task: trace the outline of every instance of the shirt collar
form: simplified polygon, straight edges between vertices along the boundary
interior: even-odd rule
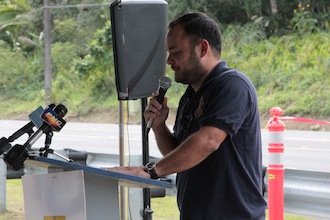
[[[197,92],[198,93],[200,91],[210,82],[217,76],[220,74],[221,74],[227,70],[228,70],[228,66],[226,61],[220,61],[211,71],[209,74],[206,78],[202,85]],[[187,90],[189,95],[195,94],[195,93],[192,87],[189,85]]]

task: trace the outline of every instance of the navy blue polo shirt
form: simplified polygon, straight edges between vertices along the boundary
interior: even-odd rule
[[[174,135],[179,143],[204,126],[213,126],[225,131],[228,135],[218,149],[206,158],[203,162],[188,170],[177,174],[178,205],[180,210],[182,220],[207,220],[264,219],[266,203],[262,195],[262,149],[260,124],[256,91],[252,83],[244,74],[237,70],[228,68],[226,61],[221,61],[211,72],[200,89],[196,92],[189,86],[180,101],[174,128]]]

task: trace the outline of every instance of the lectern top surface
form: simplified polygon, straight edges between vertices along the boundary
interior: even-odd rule
[[[25,165],[47,168],[60,168],[64,170],[82,170],[91,173],[104,176],[115,179],[117,179],[119,184],[123,186],[133,187],[146,188],[157,188],[161,187],[166,188],[173,188],[174,184],[169,181],[149,179],[150,178],[144,178],[132,175],[124,174],[92,167],[71,162],[62,161],[48,158],[42,157],[37,156],[37,157],[32,158],[25,161]]]

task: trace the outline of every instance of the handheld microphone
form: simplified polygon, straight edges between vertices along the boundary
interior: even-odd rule
[[[26,133],[30,136],[34,133],[33,128],[35,126],[39,127],[41,126],[36,126],[39,124],[40,118],[41,113],[42,115],[43,109],[41,106],[39,107],[31,113],[29,115],[30,122],[25,125],[14,133],[9,137],[8,138],[2,137],[0,140],[0,155],[1,155],[5,152],[11,148],[11,144],[9,144]]]
[[[8,138],[2,137],[0,140],[0,155],[1,155],[7,151],[12,147],[11,142],[12,142],[24,134],[27,133],[28,133],[30,137],[33,133],[33,131],[34,123],[31,121],[25,125],[14,133],[9,137]]]
[[[67,108],[63,105],[60,104],[56,106],[53,103],[44,110],[41,116],[42,124],[38,130],[30,136],[26,143],[22,147],[22,145],[17,144],[5,155],[3,159],[7,165],[9,167],[14,170],[18,170],[22,167],[24,162],[29,155],[28,150],[41,136],[44,132],[47,135],[46,140],[50,142],[52,135],[52,131],[60,131],[66,123],[64,119],[61,118],[67,114]]]
[[[41,116],[41,119],[43,122],[41,126],[27,141],[23,146],[26,148],[30,148],[40,137],[43,133],[47,133],[53,131],[59,132],[64,126],[66,122],[62,117],[66,116],[67,110],[67,109],[64,105],[60,104],[56,106],[54,104],[52,105],[51,105],[45,109]]]
[[[161,104],[163,103],[165,94],[166,94],[168,88],[171,86],[172,82],[170,78],[165,76],[164,76],[159,79],[159,84],[158,91],[159,95],[156,98],[157,101]],[[148,134],[152,126],[154,119],[152,118],[150,118],[147,124],[146,131],[147,135]]]

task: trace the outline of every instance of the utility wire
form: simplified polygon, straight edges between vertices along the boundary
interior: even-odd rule
[[[56,8],[54,9],[61,8],[72,8],[87,7],[94,7],[106,5],[110,5],[113,1],[112,1],[108,3],[99,3],[85,4],[69,5],[60,5],[48,6],[44,6],[39,9],[50,8],[48,9]]]

